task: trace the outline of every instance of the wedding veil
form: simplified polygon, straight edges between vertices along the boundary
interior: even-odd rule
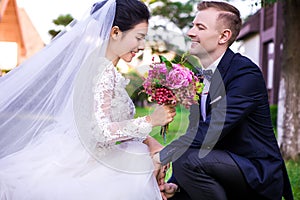
[[[92,89],[94,77],[105,69],[99,68],[99,58],[105,56],[105,53],[110,31],[114,20],[116,5],[115,0],[106,0],[93,5],[92,12],[79,21],[74,21],[48,45],[35,55],[7,74],[0,79],[0,159],[23,148],[37,137],[56,126],[58,122],[69,126],[76,131],[84,131],[88,120],[91,119],[91,108],[92,93],[89,93]]]

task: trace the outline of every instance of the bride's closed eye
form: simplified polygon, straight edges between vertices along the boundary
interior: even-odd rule
[[[145,40],[145,37],[136,37],[136,38],[138,41]]]

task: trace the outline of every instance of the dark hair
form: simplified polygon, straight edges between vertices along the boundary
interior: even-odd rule
[[[224,11],[219,14],[217,21],[220,24],[224,24],[228,28],[230,29],[232,33],[232,37],[230,38],[228,42],[228,46],[230,46],[236,39],[237,38],[240,31],[242,25],[242,21],[240,17],[240,13],[238,9],[230,4],[229,3],[213,1],[204,1],[200,3],[199,3],[197,7],[198,11],[204,10],[209,8],[213,8],[219,11]]]
[[[147,24],[150,17],[150,13],[147,7],[144,3],[139,0],[116,0],[116,11],[113,26],[117,26],[119,27],[121,31],[126,31],[131,29],[136,25],[142,22],[147,22]],[[95,3],[92,9],[91,14],[93,13],[102,7],[107,1],[107,0],[101,2]]]
[[[136,25],[142,22],[147,22],[147,24],[150,17],[150,13],[146,5],[142,2],[138,0],[116,0],[117,5],[116,8],[116,13],[115,18],[113,24],[113,26],[117,26],[119,27],[121,31],[125,31],[131,29]]]

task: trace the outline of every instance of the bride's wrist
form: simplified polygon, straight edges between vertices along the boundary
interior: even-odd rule
[[[161,164],[160,158],[160,154],[159,153],[161,152],[157,152],[153,154],[152,158],[156,163]]]
[[[150,115],[147,115],[146,117],[146,121],[151,124],[152,128],[153,126],[152,119]]]

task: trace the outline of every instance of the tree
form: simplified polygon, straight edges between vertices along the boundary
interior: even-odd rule
[[[196,2],[195,0],[176,1],[170,0],[144,0],[149,6],[151,10],[152,17],[158,17],[157,23],[156,23],[150,28],[156,33],[152,36],[151,40],[155,42],[156,45],[153,46],[152,47],[153,52],[157,52],[162,53],[165,51],[173,51],[180,54],[184,53],[186,47],[187,39],[185,33],[185,29],[189,28],[194,17],[194,13],[193,13]],[[183,38],[185,44],[183,47],[181,42],[177,43],[176,41],[174,44],[174,38],[179,38]],[[164,47],[163,50],[158,50],[160,49],[156,46],[160,43],[164,43]],[[171,26],[172,28],[167,29]]]
[[[69,14],[65,14],[67,15],[61,15],[56,19],[53,20],[53,23],[58,26],[62,26],[62,29],[58,30],[56,30],[52,29],[47,32],[52,36],[53,39],[57,34],[59,34],[61,32],[63,28],[70,24],[70,22],[72,22],[74,18]]]
[[[192,14],[193,9],[195,5],[196,0],[189,0],[184,3],[177,1],[175,2],[171,0],[159,0],[161,1],[155,0],[150,0],[148,1],[149,5],[154,5],[154,6],[151,11],[152,15],[155,16],[161,16],[169,20],[177,26],[178,28],[183,29],[189,26],[191,23],[194,17]]]
[[[300,0],[283,0],[283,8],[284,28],[282,29],[284,33],[282,64],[278,106],[278,137],[280,148],[285,159],[300,160],[300,88],[300,84],[298,83],[300,75],[300,48],[299,44],[300,40],[300,25],[299,21],[300,17]]]

